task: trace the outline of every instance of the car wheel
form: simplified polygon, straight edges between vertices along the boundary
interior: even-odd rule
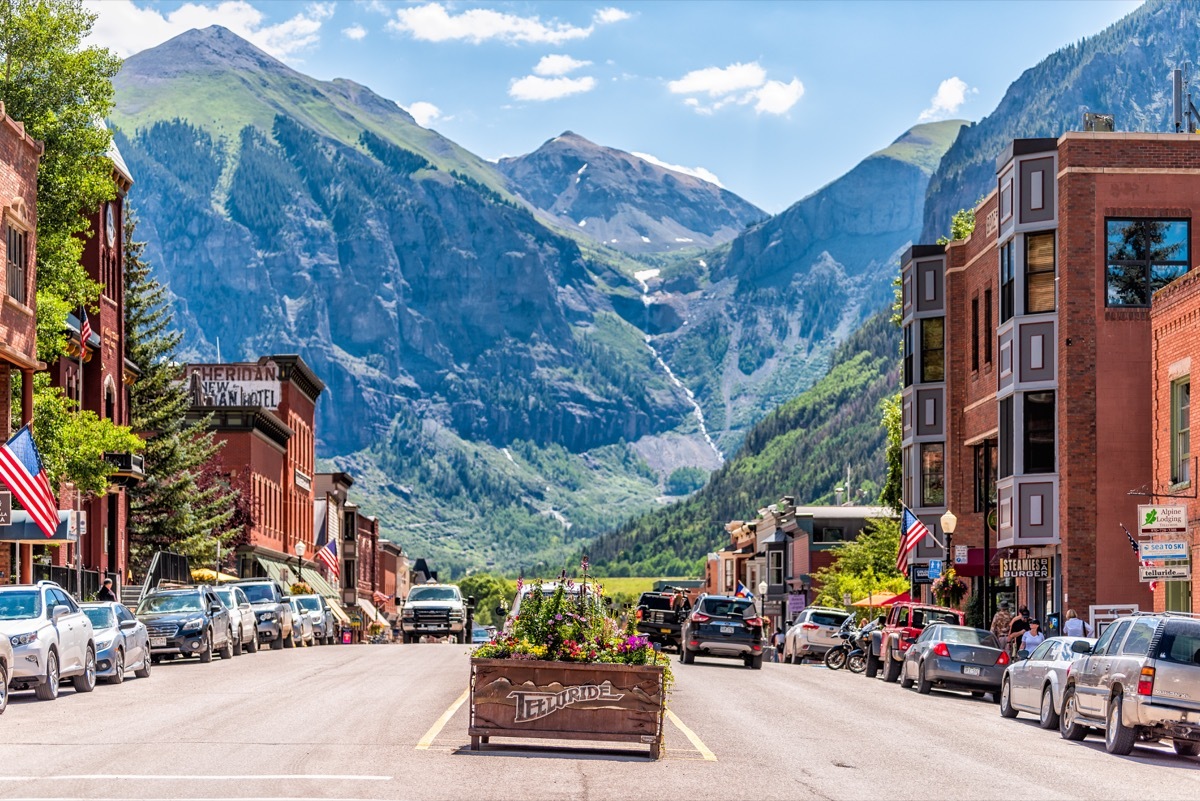
[[[681,662],[684,664],[694,664],[695,653],[688,648],[684,647],[681,652]]]
[[[4,664],[0,664],[0,715],[3,714],[7,706],[9,693],[8,680],[9,678],[7,669]]]
[[[920,694],[929,694],[932,689],[932,683],[927,679],[923,662],[918,666],[917,687],[917,692]]]
[[[88,693],[94,690],[96,683],[96,660],[95,651],[93,647],[89,644],[85,657],[84,672],[81,674],[72,678],[72,685],[77,693]]]
[[[51,649],[47,658],[46,680],[35,688],[35,694],[38,700],[53,700],[58,697],[60,686],[60,681],[58,655],[56,651]]]
[[[220,657],[224,660],[228,660],[233,658],[233,641],[232,630],[230,627],[227,631],[227,635],[224,643],[219,652]]]
[[[865,671],[866,677],[874,679],[878,676],[881,665],[878,657],[868,649]]]
[[[1006,677],[1003,681],[1000,693],[1000,713],[1002,717],[1009,718],[1016,718],[1019,712],[1012,706],[1011,699],[1011,685],[1010,680]]]
[[[291,632],[287,637],[282,637],[283,641],[283,648],[294,648],[296,645],[296,632],[294,626]]]
[[[147,653],[144,655],[142,667],[135,670],[135,676],[140,679],[149,678],[151,671],[151,666],[154,661],[149,654],[148,649],[147,648]]]
[[[1069,687],[1065,691],[1059,729],[1061,737],[1068,740],[1079,741],[1083,740],[1088,732],[1088,727],[1079,722],[1076,696],[1074,687]]]
[[[209,663],[213,660],[211,633],[206,630],[199,653],[199,661],[202,663]]]
[[[124,663],[125,656],[123,649],[118,648],[114,658],[114,666],[113,675],[108,679],[108,683],[116,685],[123,683],[125,670]]]
[[[239,625],[237,638],[233,643],[233,656],[241,656],[244,650],[243,645],[244,633]]]
[[[1197,756],[1200,752],[1200,742],[1180,740],[1173,740],[1173,748],[1178,755],[1192,757]],[[3,712],[3,701],[0,701],[0,712]]]
[[[249,642],[243,646],[250,653],[256,653],[259,649],[259,643],[256,630],[251,633]]]
[[[270,648],[272,650],[280,650],[286,647],[286,644],[282,636],[281,636],[271,641]]]
[[[1127,755],[1131,753],[1137,740],[1137,728],[1125,726],[1123,722],[1123,712],[1122,708],[1123,696],[1119,693],[1110,700],[1105,730],[1105,747],[1108,752],[1115,755]]]
[[[1039,724],[1041,728],[1049,730],[1058,728],[1059,724],[1059,714],[1054,705],[1053,692],[1052,687],[1048,685],[1044,688],[1041,700],[1039,719]]]
[[[894,659],[889,654],[884,657],[885,662],[883,678],[885,682],[892,683],[898,679],[900,672],[901,662]]]
[[[908,677],[907,665],[907,661],[901,664],[900,684],[901,688],[908,689],[912,687],[914,683],[913,679]]]

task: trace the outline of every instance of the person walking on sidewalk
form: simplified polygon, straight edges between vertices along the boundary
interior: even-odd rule
[[[105,578],[101,587],[96,595],[96,600],[102,602],[114,602],[118,600],[117,596],[113,590],[113,582],[111,578]]]
[[[1075,610],[1069,609],[1066,615],[1066,621],[1063,627],[1063,636],[1084,637],[1089,637],[1093,636],[1093,630],[1091,625],[1078,616]]]
[[[999,609],[995,614],[991,622],[990,630],[999,642],[1002,649],[1006,649],[1011,623],[1013,618],[1008,601],[1002,601]]]
[[[1017,651],[1021,649],[1022,639],[1025,633],[1030,630],[1029,618],[1030,614],[1027,607],[1022,606],[1019,609],[1018,615],[1011,620],[1009,632],[1009,645],[1010,655],[1015,655]]]

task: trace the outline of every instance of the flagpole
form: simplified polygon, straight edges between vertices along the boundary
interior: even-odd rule
[[[82,558],[83,536],[81,521],[82,504],[81,493],[76,483],[75,490],[75,508],[74,512],[76,536],[75,554],[76,570],[76,596],[80,601],[84,600],[82,590]],[[78,363],[77,398],[77,414],[82,410],[83,402],[83,376],[84,350],[86,346],[83,335],[83,321],[81,317],[80,324],[80,343]]]

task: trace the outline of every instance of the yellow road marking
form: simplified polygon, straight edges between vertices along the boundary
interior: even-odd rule
[[[669,720],[684,734],[694,747],[703,757],[704,761],[717,761],[717,757],[690,728],[685,725],[672,711],[667,710],[666,714]]]
[[[416,746],[416,750],[428,750],[440,732],[458,710],[467,700],[469,696],[469,689],[463,692],[438,719],[425,734],[421,739]]]

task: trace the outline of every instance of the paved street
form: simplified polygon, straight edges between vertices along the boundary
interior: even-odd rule
[[[467,707],[449,713],[466,688],[467,656],[462,645],[330,647],[254,654],[205,666],[192,662],[163,663],[149,678],[79,696],[67,688],[57,702],[36,702],[30,694],[16,694],[0,721],[0,798],[355,799],[672,799],[1081,798],[1194,799],[1200,796],[1200,759],[1180,759],[1168,747],[1138,747],[1128,759],[1106,755],[1098,737],[1076,745],[1037,728],[1031,719],[1003,720],[992,702],[936,692],[927,698],[878,681],[814,666],[766,665],[760,673],[713,660],[675,666],[677,678],[663,761],[654,764],[626,750],[583,751],[554,746],[467,751]]]

